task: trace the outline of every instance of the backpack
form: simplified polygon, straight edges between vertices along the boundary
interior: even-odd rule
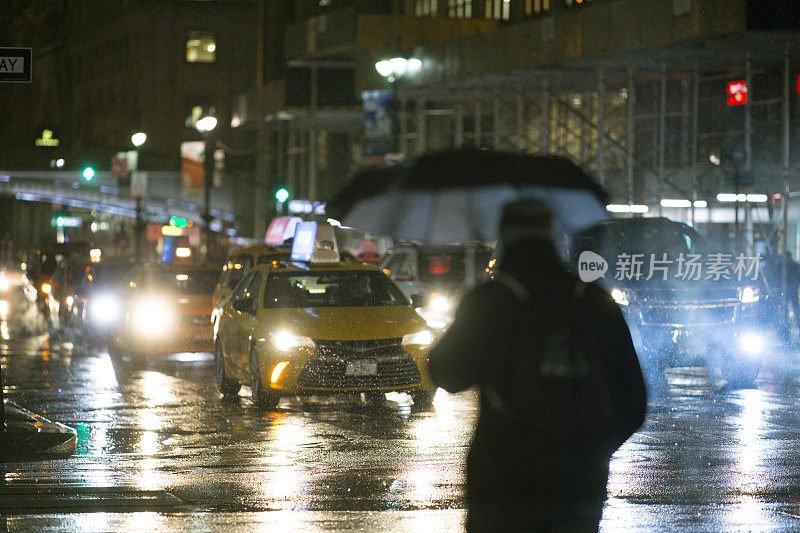
[[[524,286],[511,276],[501,272],[494,279],[513,293],[520,302],[523,310],[520,325],[506,363],[509,376],[507,383],[508,390],[502,396],[493,386],[485,386],[483,392],[493,413],[509,423],[526,429],[539,440],[556,442],[565,439],[592,439],[602,446],[609,444],[614,427],[614,419],[609,390],[604,378],[597,338],[590,328],[583,297],[586,284],[576,279],[571,300],[550,310],[540,302],[533,302]],[[543,313],[554,318],[542,332],[539,342],[532,342],[522,329],[534,321],[542,318]]]

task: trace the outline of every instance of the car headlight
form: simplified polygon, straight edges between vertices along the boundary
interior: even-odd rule
[[[618,288],[613,288],[611,291],[611,296],[618,305],[629,305],[629,300],[626,292]]]
[[[752,303],[758,301],[760,298],[759,290],[751,286],[747,286],[742,288],[740,294],[740,299],[741,303]]]
[[[762,353],[765,345],[765,340],[763,335],[753,333],[741,335],[739,343],[743,352],[754,356]]]
[[[43,294],[50,294],[52,291],[52,286],[48,283],[45,283],[41,284],[41,290]]]
[[[427,346],[433,343],[433,335],[430,330],[425,329],[418,332],[405,335],[402,338],[402,346],[410,345],[414,345]]]
[[[173,316],[172,309],[166,302],[158,300],[145,300],[136,305],[132,314],[133,324],[137,332],[142,335],[151,334],[162,334],[166,332],[172,324]]]
[[[433,312],[438,313],[448,313],[451,309],[451,302],[447,297],[433,293],[430,298],[428,305],[429,309]]]
[[[113,297],[105,295],[106,296],[99,296],[90,300],[89,309],[89,315],[91,320],[100,324],[109,324],[114,322],[119,318],[120,312],[119,304]]]
[[[313,340],[308,337],[293,334],[287,331],[280,331],[276,332],[270,332],[270,341],[274,347],[280,351],[288,351],[292,349],[301,347],[312,348],[316,346]]]

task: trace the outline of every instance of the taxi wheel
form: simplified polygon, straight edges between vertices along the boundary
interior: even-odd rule
[[[250,369],[252,402],[259,407],[266,409],[272,409],[276,407],[280,398],[275,392],[264,388],[261,376],[260,364],[256,350],[253,348],[250,352]]]
[[[224,366],[223,354],[221,344],[218,342],[215,347],[214,357],[215,365],[215,371],[217,384],[220,392],[224,397],[231,397],[237,395],[241,386],[238,382],[227,377]]]

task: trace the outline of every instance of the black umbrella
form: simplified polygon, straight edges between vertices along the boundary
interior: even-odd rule
[[[500,214],[506,204],[521,199],[536,198],[548,205],[553,213],[554,229],[570,235],[605,219],[606,192],[588,173],[567,158],[547,155],[531,155],[471,149],[441,151],[423,155],[398,172],[397,183],[391,183],[381,192],[355,197],[358,193],[350,190],[347,209],[336,213],[343,224],[397,239],[433,244],[442,244],[497,240]]]
[[[607,201],[607,193],[586,171],[566,157],[551,155],[534,155],[467,148],[453,150],[445,150],[422,155],[412,163],[401,184],[401,188],[409,190],[426,191],[453,188],[468,188],[504,184],[519,186],[532,186],[587,190],[593,193],[604,205]]]
[[[380,195],[398,186],[406,169],[403,164],[393,164],[380,166],[364,167],[359,169],[345,187],[338,191],[326,204],[326,214],[332,218],[339,220],[347,215],[356,203],[365,199]]]

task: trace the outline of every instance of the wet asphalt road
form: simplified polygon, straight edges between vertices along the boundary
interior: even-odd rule
[[[0,357],[10,400],[78,430],[78,451],[71,459],[0,464],[0,530],[160,531],[164,530],[379,531],[460,531],[464,516],[462,463],[477,412],[474,392],[451,396],[439,391],[433,410],[415,411],[402,396],[378,405],[350,402],[284,400],[277,411],[267,414],[251,406],[246,388],[237,402],[221,402],[214,382],[210,354],[176,354],[131,362],[45,337],[26,337],[0,332]],[[601,529],[605,531],[747,531],[800,529],[800,391],[792,371],[772,370],[758,389],[710,392],[700,395],[664,391],[653,396],[646,425],[614,456]]]

